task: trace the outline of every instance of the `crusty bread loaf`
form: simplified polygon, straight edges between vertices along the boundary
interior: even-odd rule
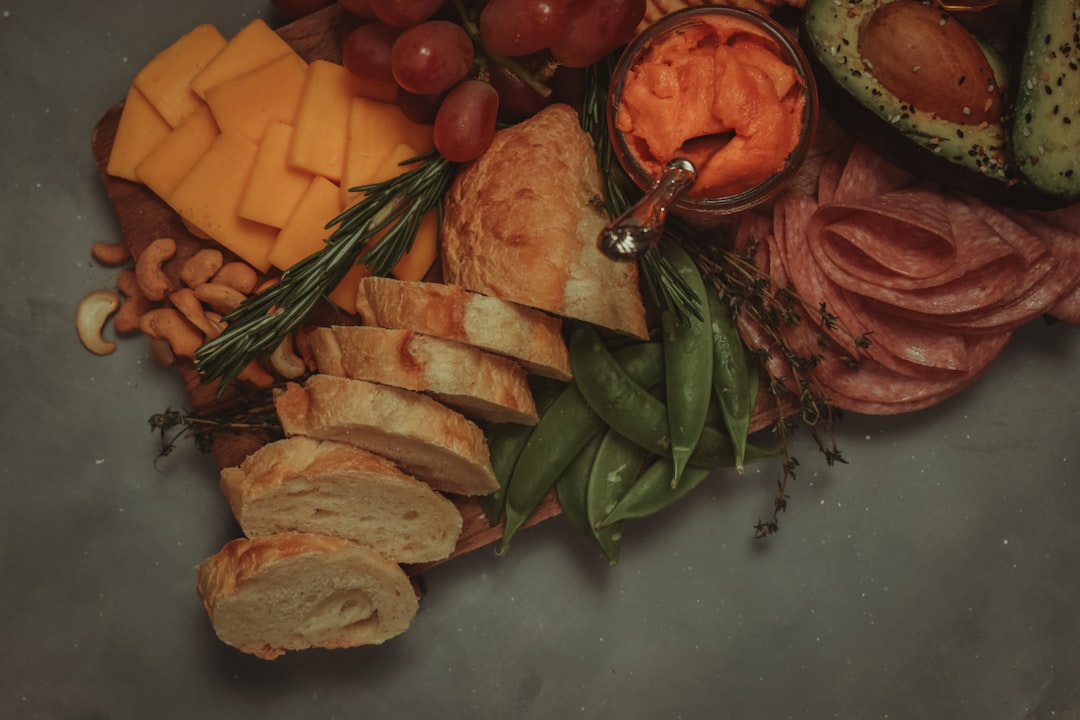
[[[296,436],[267,444],[249,456],[237,467],[224,468],[220,476],[220,485],[245,536],[252,537],[288,532],[303,532],[342,537],[370,547],[388,559],[405,564],[442,560],[451,554],[461,533],[462,517],[455,505],[428,485],[404,473],[390,461],[353,445]]]
[[[371,276],[360,280],[357,296],[357,311],[365,324],[389,328],[401,328],[469,344],[484,350],[509,357],[519,362],[528,372],[565,381],[571,378],[567,347],[561,331],[561,320],[537,310],[465,290],[459,286],[440,283],[401,281],[389,278]]]
[[[370,381],[422,392],[474,419],[496,422],[511,422],[531,425],[537,423],[537,414],[525,371],[512,360],[483,351],[473,346],[409,330],[381,328],[376,326],[333,326],[313,328],[308,336],[310,351],[319,372],[337,376]]]
[[[605,256],[597,245],[599,234],[610,220],[603,209],[601,178],[591,138],[581,129],[576,112],[564,104],[551,104],[529,119],[499,131],[485,154],[460,172],[447,195],[441,242],[443,280],[479,292],[645,339],[648,331],[636,263],[616,261]]]
[[[407,629],[418,610],[418,598],[403,569],[373,550],[344,539],[301,533],[287,533],[251,538],[234,539],[196,568],[196,586],[215,632],[222,641],[242,651],[270,661],[287,651],[311,648],[339,648],[381,643]]]
[[[312,375],[302,386],[293,382],[275,396],[276,411],[285,434],[350,443],[391,460],[407,473],[432,485],[435,489],[462,495],[481,495],[494,491],[498,486],[491,464],[485,436],[478,426],[459,413],[420,393],[358,380],[320,374]]]

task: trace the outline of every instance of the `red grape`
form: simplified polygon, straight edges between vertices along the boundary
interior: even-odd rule
[[[393,75],[399,85],[406,90],[415,94],[428,95],[445,91],[467,76],[473,66],[474,52],[472,41],[461,26],[447,21],[435,20],[421,23],[404,31],[394,43],[391,53],[391,64]]]
[[[480,33],[486,48],[496,54],[511,57],[526,55],[548,48],[562,35],[567,26],[570,15],[569,0],[489,0],[481,12],[479,20]]]
[[[338,0],[339,5],[346,11],[361,18],[372,19],[377,19],[372,9],[370,0]]]
[[[552,53],[557,60],[570,67],[583,67],[599,61],[603,57],[631,39],[645,12],[646,0],[574,0],[571,17],[563,34],[550,47]]]
[[[354,74],[389,83],[395,83],[391,68],[391,48],[402,31],[376,21],[359,26],[347,35],[342,46],[342,65]]]
[[[489,66],[490,82],[497,92],[499,97],[499,114],[502,119],[513,122],[519,121],[534,114],[549,102],[549,97],[542,94],[522,80],[518,75],[497,62],[491,62]]]
[[[447,159],[454,162],[467,162],[477,158],[488,148],[494,136],[498,112],[499,96],[492,86],[479,80],[465,80],[457,85],[447,94],[438,111],[433,128],[433,138],[436,149]]]
[[[442,4],[444,0],[369,0],[371,8],[377,18],[389,25],[400,28],[409,28],[429,19]]]
[[[445,92],[431,95],[418,95],[399,88],[397,95],[397,104],[408,118],[416,123],[424,125],[432,125],[435,120],[438,110],[446,94]]]

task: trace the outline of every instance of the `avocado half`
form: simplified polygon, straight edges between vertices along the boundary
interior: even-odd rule
[[[1008,117],[1004,112],[979,117],[977,122],[964,122],[970,108],[963,108],[963,116],[927,110],[893,92],[878,78],[890,75],[867,59],[860,49],[862,33],[868,33],[874,13],[892,3],[914,3],[918,0],[808,0],[800,40],[813,66],[823,107],[855,137],[897,165],[951,187],[995,203],[1030,208],[1055,208],[1069,203],[1067,199],[1034,187],[1018,170],[1012,158]],[[962,75],[949,81],[960,85],[969,80],[984,83],[1002,100],[995,110],[1006,107],[1005,99],[1010,97],[1011,71],[1004,57],[988,43],[973,35],[969,36],[984,56],[989,77],[974,79]],[[959,23],[940,8],[927,5],[940,15],[942,23]],[[917,73],[920,69],[917,63],[903,72]]]

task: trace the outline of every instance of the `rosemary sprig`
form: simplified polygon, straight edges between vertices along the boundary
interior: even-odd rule
[[[325,229],[336,228],[329,235],[323,248],[286,270],[278,282],[250,297],[224,318],[228,326],[221,335],[203,345],[196,354],[195,365],[204,384],[220,378],[219,393],[234,380],[252,360],[269,354],[303,321],[318,302],[328,296],[355,264],[366,264],[374,275],[386,275],[411,247],[423,214],[440,204],[459,167],[436,154],[406,161],[417,166],[388,181],[352,188],[350,192],[363,192],[364,197],[326,224]]]
[[[582,128],[593,137],[599,167],[604,184],[604,204],[609,216],[615,219],[627,211],[632,203],[631,198],[637,190],[615,160],[609,133],[607,117],[608,92],[616,58],[613,54],[586,68],[586,90],[580,117]],[[654,246],[639,259],[639,266],[651,297],[661,310],[672,310],[681,322],[690,317],[701,319],[702,301]],[[680,240],[673,237],[671,230],[666,228],[660,242]]]

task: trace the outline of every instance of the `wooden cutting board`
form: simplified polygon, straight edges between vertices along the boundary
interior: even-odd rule
[[[105,113],[93,130],[91,144],[102,182],[118,221],[123,241],[135,258],[156,238],[169,237],[177,242],[177,255],[164,268],[176,287],[180,287],[179,269],[187,258],[209,244],[188,231],[175,212],[143,185],[107,175],[106,168],[123,106],[121,101]],[[340,63],[342,35],[346,29],[341,7],[336,4],[279,29],[279,34],[308,62],[321,58]],[[491,527],[478,502],[472,499],[452,497],[463,517],[463,530],[453,557],[499,541],[502,535],[502,526]],[[212,452],[219,468],[235,466],[267,440],[257,433],[229,433],[219,435],[213,444]],[[232,400],[231,389],[218,398],[215,386],[202,384],[191,363],[186,361],[177,364],[194,412],[209,412],[218,404]],[[530,526],[559,514],[560,510],[555,494],[550,492],[526,526]],[[754,423],[755,428],[766,427],[772,420],[761,415]],[[434,564],[408,567],[414,576]],[[237,258],[214,243],[230,260]]]

